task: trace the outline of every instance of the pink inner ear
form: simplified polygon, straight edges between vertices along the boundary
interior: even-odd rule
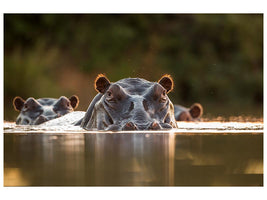
[[[99,74],[95,81],[95,88],[98,92],[102,93],[106,92],[106,91],[110,85],[110,82],[103,74]]]
[[[79,98],[75,95],[74,95],[69,98],[72,108],[75,109],[78,107],[79,103]]]
[[[20,111],[22,108],[24,104],[25,100],[24,100],[20,97],[15,97],[13,101],[13,105],[15,110],[18,111]]]
[[[193,118],[197,118],[201,117],[203,113],[203,109],[201,105],[197,103],[195,103],[195,104],[191,106],[190,111],[189,111],[191,115]]]
[[[172,91],[173,89],[173,81],[170,75],[164,75],[159,81],[158,83],[162,85],[167,91],[168,92]]]

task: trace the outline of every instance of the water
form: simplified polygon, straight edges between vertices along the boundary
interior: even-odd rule
[[[263,186],[263,123],[222,123],[218,124],[212,123],[180,123],[180,128],[175,130],[162,132],[158,131],[113,132],[103,132],[85,131],[76,127],[63,130],[58,127],[50,127],[46,129],[40,127],[16,126],[12,123],[5,123],[4,128],[4,186],[11,186]]]

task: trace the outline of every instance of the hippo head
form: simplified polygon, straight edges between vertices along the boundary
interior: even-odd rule
[[[95,88],[99,93],[93,100],[90,105],[81,124],[82,127],[88,130],[94,129],[101,130],[147,130],[170,129],[177,126],[174,116],[174,107],[167,95],[173,88],[173,80],[169,75],[165,75],[157,82],[150,82],[146,80],[138,78],[128,78],[112,83],[103,75],[99,75],[95,81]]]
[[[17,117],[16,124],[25,125],[37,125],[47,121],[61,116],[73,111],[78,105],[79,104],[79,100],[77,96],[74,95],[69,98],[62,96],[58,99],[50,98],[45,98],[35,99],[31,97],[26,100],[27,101],[24,100],[20,97],[15,97],[13,101],[13,105],[15,110],[20,112],[19,116]]]
[[[203,107],[198,103],[194,103],[190,108],[186,108],[182,106],[178,105],[176,105],[174,106],[175,114],[175,119],[178,121],[199,121],[201,116],[202,116],[203,112]]]

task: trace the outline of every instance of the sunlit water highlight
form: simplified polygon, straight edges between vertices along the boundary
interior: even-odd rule
[[[262,122],[178,122],[178,128],[170,130],[146,131],[116,131],[117,133],[121,132],[122,133],[149,133],[153,132],[166,133],[197,133],[250,133],[253,131],[255,133],[259,133],[263,132],[263,127],[264,127]],[[28,125],[17,125],[13,122],[7,122],[3,124],[5,133],[44,133],[75,133],[73,132],[82,133],[84,132],[89,133],[94,133],[97,131],[87,131],[82,128],[78,126],[70,125],[57,125],[53,124],[35,125],[30,126]],[[98,131],[96,132],[109,133],[113,133],[113,131]]]

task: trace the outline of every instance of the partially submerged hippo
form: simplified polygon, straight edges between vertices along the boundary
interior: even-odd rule
[[[200,103],[195,103],[189,108],[188,108],[178,105],[174,105],[175,120],[176,119],[178,121],[199,121],[201,116],[202,116],[203,112],[203,108]]]
[[[31,97],[26,100],[26,101],[20,97],[15,97],[13,101],[13,105],[15,110],[20,112],[20,113],[17,118],[16,123],[16,124],[25,125],[37,125],[47,121],[64,115],[73,111],[77,107],[79,103],[79,98],[75,95],[74,95],[69,98],[62,96],[58,99],[50,98],[45,98],[35,99]]]
[[[88,130],[96,129],[99,130],[150,130],[167,129],[176,128],[177,126],[174,115],[174,107],[167,95],[173,88],[173,81],[170,75],[165,75],[157,82],[152,82],[139,78],[128,78],[120,80],[112,84],[104,75],[100,74],[95,81],[95,88],[99,93],[94,98],[88,108],[84,118],[82,119],[81,126]]]

